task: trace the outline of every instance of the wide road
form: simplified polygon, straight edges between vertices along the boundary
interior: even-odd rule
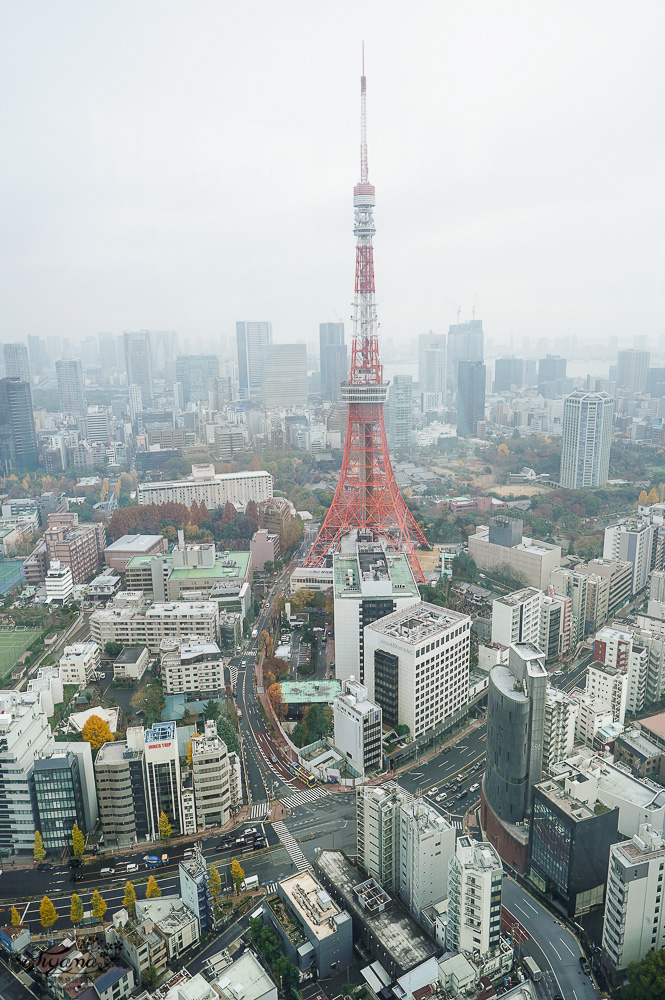
[[[545,908],[510,877],[506,876],[503,883],[502,902],[504,908],[532,937],[519,945],[519,958],[529,953],[544,971],[549,962],[555,982],[555,991],[549,990],[552,995],[559,994],[567,1000],[598,1000],[600,994],[589,977],[583,974],[579,960],[582,954],[577,938]]]

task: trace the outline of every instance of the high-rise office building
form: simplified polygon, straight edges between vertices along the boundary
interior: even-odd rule
[[[413,408],[413,390],[412,377],[408,375],[396,375],[393,380],[388,392],[389,426],[389,432],[388,437],[392,453],[410,452],[412,444]]]
[[[27,346],[22,343],[5,343],[3,346],[3,352],[6,378],[16,378],[29,384],[31,380]]]
[[[58,359],[55,364],[57,382],[61,408],[63,413],[75,416],[83,416],[87,414],[87,406],[85,398],[84,385],[81,364],[79,359]]]
[[[665,367],[651,367],[648,372],[646,386],[646,391],[651,397],[660,399],[665,397]]]
[[[605,485],[608,479],[614,408],[614,398],[606,392],[587,392],[583,390],[577,390],[564,399],[563,430],[560,473],[561,487],[571,489],[582,489]]]
[[[449,326],[447,350],[448,370],[447,376],[449,387],[456,389],[458,385],[458,369],[460,361],[467,361],[482,363],[484,359],[484,335],[482,327],[482,320],[474,320],[464,323]]]
[[[148,330],[134,332],[125,331],[123,336],[124,340],[125,360],[128,385],[139,385],[142,392],[143,403],[148,404],[152,402],[154,394],[153,381],[153,373],[151,349],[151,338]]]
[[[538,363],[538,384],[555,381],[558,379],[566,378],[567,363],[567,359],[554,355],[547,354],[545,358],[541,358]]]
[[[181,355],[176,358],[176,380],[181,383],[182,387],[184,406],[191,402],[196,403],[202,402],[207,403],[211,380],[219,375],[219,358],[215,355]]]
[[[47,716],[38,698],[30,693],[6,690],[0,693],[0,737],[2,741],[2,753],[0,757],[0,849],[7,852],[31,851],[34,842],[35,824],[33,811],[32,775],[35,759],[51,742],[51,731]]]
[[[172,379],[173,372],[169,370],[175,357],[177,348],[177,331],[149,331],[150,341],[150,349],[152,368],[153,373],[159,372]]]
[[[499,358],[495,361],[494,382],[494,392],[498,393],[510,391],[512,387],[518,389],[525,385],[526,367],[526,363],[524,359],[512,357]]]
[[[348,361],[347,348],[344,337],[344,323],[319,323],[320,339],[320,358],[321,392],[323,399],[336,403],[341,401],[341,383],[348,381]]]
[[[238,369],[239,391],[241,398],[248,399],[263,389],[264,381],[264,356],[266,348],[272,344],[272,323],[264,321],[237,321],[236,326],[236,335],[238,362]]]
[[[617,389],[627,389],[636,392],[643,392],[646,388],[650,359],[650,351],[629,349],[618,352],[617,363]]]
[[[308,394],[306,344],[270,344],[265,347],[264,354],[263,390],[266,409],[293,406],[303,406],[307,404]]]
[[[117,347],[117,339],[116,335],[110,332],[101,332],[97,334],[98,348],[101,366],[103,371],[108,371],[120,366],[118,362]]]
[[[469,437],[476,436],[478,422],[483,421],[485,416],[485,400],[486,366],[481,363],[469,361],[460,361],[458,365],[457,383],[458,387],[457,420],[457,437]]]
[[[79,758],[72,752],[59,748],[50,752],[40,754],[35,760],[33,770],[36,812],[35,819],[43,839],[46,850],[60,850],[71,845],[73,827],[75,823],[84,834],[88,832],[85,819],[84,800]]]
[[[446,393],[446,372],[447,338],[446,334],[435,334],[431,331],[426,334],[421,334],[418,339],[418,380],[420,393],[427,392]]]
[[[138,414],[143,411],[143,396],[141,386],[134,384],[130,384],[128,388],[128,403],[130,419],[133,425],[136,422]]]
[[[42,375],[48,366],[48,358],[46,344],[41,338],[31,335],[27,335],[27,343],[30,361],[30,370],[36,375]]]
[[[0,379],[0,466],[6,475],[20,470],[31,471],[38,467],[38,454],[34,420],[33,416],[31,388],[29,383],[15,378]]]
[[[131,727],[126,734],[130,745],[137,746],[143,741],[143,756],[148,822],[151,839],[159,838],[159,819],[163,811],[172,825],[174,832],[183,832],[182,787],[179,755],[175,721],[155,723],[151,728],[144,731],[142,727],[136,727],[138,734]]]

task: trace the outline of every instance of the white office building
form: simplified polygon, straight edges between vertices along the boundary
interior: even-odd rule
[[[101,660],[101,649],[95,642],[82,642],[65,647],[59,662],[61,683],[65,684],[76,685],[80,687],[86,686],[100,666]]]
[[[364,630],[367,625],[389,614],[420,602],[420,595],[405,553],[386,552],[380,543],[356,543],[351,550],[338,552],[333,557],[335,642],[336,677],[346,681],[352,676],[364,683]]]
[[[492,604],[492,642],[508,647],[512,644],[521,642],[539,644],[540,624],[540,614],[542,591],[533,587],[529,587],[495,599]]]
[[[456,828],[425,800],[418,798],[401,804],[399,822],[399,897],[417,921],[422,922],[422,913],[425,908],[446,898],[448,894],[448,865],[455,852]]]
[[[74,585],[71,568],[58,560],[52,560],[45,577],[46,599],[46,603],[55,603],[64,604],[72,594]]]
[[[622,982],[622,974],[631,962],[640,962],[649,951],[659,951],[665,947],[665,908],[662,903],[665,874],[665,840],[646,823],[630,841],[618,843],[611,846],[602,941],[602,960],[614,982]]]
[[[35,828],[31,792],[31,775],[35,757],[47,749],[52,741],[50,726],[37,694],[28,692],[1,691],[0,698],[0,848],[10,853],[33,850]]]
[[[466,706],[469,698],[469,665],[471,620],[469,616],[423,602],[389,615],[365,627],[365,679],[370,699],[381,706],[384,722],[391,726],[406,725],[414,738],[435,729]]]
[[[546,695],[543,738],[543,770],[546,774],[554,764],[566,758],[572,753],[576,734],[576,722],[578,711],[578,704],[567,693],[548,684]]]
[[[577,390],[564,400],[560,482],[562,487],[569,489],[582,489],[607,485],[608,477],[614,409],[614,398],[606,392],[590,392],[583,390]]]
[[[382,765],[382,714],[380,706],[369,700],[366,686],[352,678],[342,682],[341,692],[333,700],[334,744],[350,766],[362,776],[367,772],[380,770]]]
[[[203,640],[194,634],[177,639],[163,639],[160,644],[162,682],[166,696],[179,694],[196,695],[201,699],[222,697],[224,690],[224,662],[222,654],[217,643]]]
[[[457,840],[456,851],[449,863],[448,894],[448,922],[446,934],[446,947],[448,951],[475,953],[485,957],[499,948],[501,939],[501,903],[503,872],[501,860],[495,849],[488,842],[478,843],[470,836],[464,835]]]
[[[224,826],[231,818],[236,795],[232,795],[232,784],[235,780],[235,773],[232,769],[226,744],[218,735],[216,723],[212,720],[206,720],[204,734],[192,738],[192,769],[197,828],[202,830],[210,826]]]
[[[632,713],[640,712],[645,704],[650,661],[648,644],[632,631],[622,630],[607,626],[597,632],[594,642],[594,662],[590,665],[587,683],[587,691],[593,695],[597,687],[600,696],[612,706],[613,713],[617,716],[614,721],[623,723],[626,710]],[[609,672],[602,677],[598,665],[615,669],[616,673]],[[591,677],[591,671],[597,672]],[[595,687],[592,691],[590,684]],[[601,685],[604,693],[600,692]]]
[[[575,741],[585,743],[589,746],[593,746],[596,735],[600,729],[612,724],[613,720],[611,705],[599,698],[595,698],[581,690],[577,689],[571,693],[571,697],[577,706],[577,713],[575,723]]]
[[[138,504],[162,504],[170,502],[182,503],[189,508],[195,501],[199,504],[203,502],[209,511],[223,507],[228,502],[243,508],[251,499],[257,503],[273,497],[273,476],[267,471],[250,471],[217,475],[212,464],[192,465],[192,477],[176,481],[152,483],[142,483],[138,485]]]
[[[645,521],[633,519],[629,519],[618,524],[609,526],[605,529],[604,538],[603,559],[629,562],[633,567],[631,595],[641,592],[647,585],[651,563],[652,546],[654,539],[654,527]]]
[[[386,782],[378,786],[363,785],[358,787],[356,806],[357,834],[357,856],[359,866],[371,877],[375,879],[390,893],[396,894],[399,886],[399,818],[401,803],[411,799],[411,795],[394,782]]]

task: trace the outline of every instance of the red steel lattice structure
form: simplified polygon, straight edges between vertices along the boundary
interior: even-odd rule
[[[380,362],[377,329],[373,252],[375,189],[368,181],[366,122],[366,83],[363,58],[363,74],[361,78],[361,162],[360,181],[354,188],[354,232],[356,239],[355,295],[353,309],[353,338],[350,380],[342,385],[342,399],[348,403],[348,419],[342,468],[332,503],[324,522],[305,562],[309,566],[320,566],[340,547],[341,539],[352,531],[365,528],[385,540],[390,549],[407,553],[415,578],[422,582],[424,578],[416,553],[417,546],[429,547],[423,535],[399,490],[390,462],[384,422],[384,407],[388,386],[383,380],[383,367]]]

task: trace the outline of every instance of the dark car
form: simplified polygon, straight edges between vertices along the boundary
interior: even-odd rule
[[[43,862],[35,866],[34,870],[40,872],[50,871],[53,867],[49,864]]]
[[[72,882],[76,882],[80,881],[83,877],[83,875],[79,873],[74,872],[70,872],[70,881]]]
[[[76,857],[73,857],[68,861],[69,867],[81,867],[83,863],[81,859]]]

